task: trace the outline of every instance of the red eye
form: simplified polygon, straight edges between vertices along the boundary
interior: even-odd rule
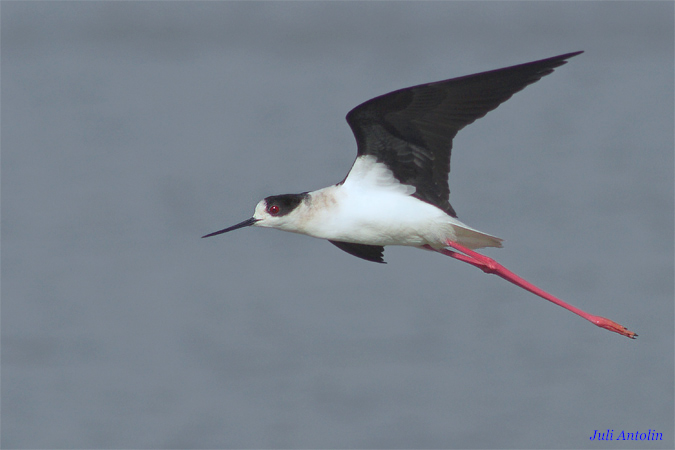
[[[279,206],[275,205],[272,205],[267,208],[269,214],[274,215],[278,214],[280,210]]]

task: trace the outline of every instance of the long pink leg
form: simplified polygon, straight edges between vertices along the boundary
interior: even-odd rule
[[[487,273],[493,273],[512,283],[576,314],[598,326],[630,338],[635,339],[638,335],[619,324],[603,317],[592,315],[557,298],[527,281],[510,271],[494,260],[490,258],[452,241],[447,241],[447,246],[459,251],[460,253],[451,250],[443,249],[435,249],[430,246],[426,245],[422,248],[438,252],[475,266]]]

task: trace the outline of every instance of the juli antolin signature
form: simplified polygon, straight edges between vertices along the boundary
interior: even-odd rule
[[[663,440],[663,434],[650,429],[646,433],[641,433],[638,431],[634,432],[627,432],[623,430],[614,438],[614,430],[608,430],[605,432],[599,432],[599,430],[594,430],[594,434],[588,439],[593,440]]]

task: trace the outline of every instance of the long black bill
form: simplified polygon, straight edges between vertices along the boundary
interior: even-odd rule
[[[245,227],[250,226],[257,222],[259,220],[252,217],[242,222],[227,228],[206,235],[201,237],[204,238],[209,237],[221,234],[241,228]]]

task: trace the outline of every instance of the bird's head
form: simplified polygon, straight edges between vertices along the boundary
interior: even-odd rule
[[[256,207],[252,217],[242,222],[224,229],[203,236],[203,238],[221,234],[241,228],[249,226],[256,226],[281,229],[288,231],[295,231],[295,227],[296,217],[292,214],[302,203],[305,199],[309,197],[307,193],[299,194],[286,194],[267,197],[259,202]]]

